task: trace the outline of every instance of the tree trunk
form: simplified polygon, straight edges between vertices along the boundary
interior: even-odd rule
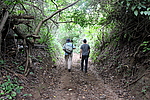
[[[8,11],[7,10],[4,14],[4,15],[0,24],[0,59],[2,56],[1,48],[2,38],[2,30],[7,20],[9,15]]]
[[[28,43],[32,45],[33,47],[34,45],[35,44],[31,41],[27,39],[26,38],[26,36],[22,34],[21,33],[19,29],[20,28],[15,28],[17,27],[13,28],[13,30],[18,36],[18,37],[22,38],[20,39],[26,39],[27,44]]]

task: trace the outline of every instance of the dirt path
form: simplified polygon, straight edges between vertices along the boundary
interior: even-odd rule
[[[28,100],[125,100],[118,97],[112,89],[108,85],[104,84],[103,80],[94,72],[93,67],[89,65],[88,73],[85,74],[84,72],[80,71],[80,61],[79,56],[78,54],[74,54],[73,62],[73,66],[71,72],[66,71],[64,65],[64,61],[61,61],[56,68],[50,68],[41,70],[41,69],[40,65],[35,67],[37,68],[36,76],[38,76],[38,79],[33,79],[36,80],[28,84],[30,91],[25,91],[32,94],[32,97],[25,97],[21,99]],[[34,78],[33,76],[31,77],[30,75],[30,78]]]
[[[56,90],[58,92],[56,92],[54,100],[120,100],[111,88],[105,84],[104,83],[102,79],[98,78],[97,77],[93,71],[91,66],[89,66],[89,68],[88,73],[85,74],[84,72],[80,71],[80,63],[79,56],[78,54],[74,54],[73,63],[72,71],[70,73],[66,70],[65,69],[61,75],[60,80],[60,81]]]

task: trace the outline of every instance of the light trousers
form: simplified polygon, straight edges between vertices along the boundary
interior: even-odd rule
[[[68,54],[70,55],[65,55],[65,57],[66,67],[69,69],[71,69],[72,63],[72,54]]]

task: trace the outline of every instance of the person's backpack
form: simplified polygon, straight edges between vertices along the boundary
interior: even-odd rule
[[[71,54],[73,51],[73,44],[71,45],[68,43],[66,43],[65,46],[65,52],[69,54]]]

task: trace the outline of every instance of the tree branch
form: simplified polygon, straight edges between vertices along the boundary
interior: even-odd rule
[[[34,34],[38,34],[39,30],[40,32],[40,27],[41,27],[43,23],[50,19],[55,15],[60,12],[74,5],[79,1],[81,0],[78,0],[73,3],[69,5],[68,6],[58,10],[55,12],[50,16],[42,20],[38,25],[34,33]]]
[[[23,39],[25,39],[27,42],[28,43],[33,46],[34,44],[34,43],[27,39],[26,40],[26,35],[21,34],[21,33],[18,28],[14,27],[15,28],[12,28],[15,33],[20,37]]]
[[[32,5],[28,3],[23,3],[25,4],[35,8],[39,10],[45,18],[47,16],[43,15],[45,14],[41,12],[43,12],[41,9],[34,5]]]
[[[67,21],[65,22],[55,22],[58,23],[76,23],[73,21]]]
[[[12,18],[25,19],[34,19],[34,16],[26,16],[28,15],[21,16],[13,15]]]
[[[56,5],[57,10],[58,8],[58,7],[56,3],[52,0],[51,0],[54,4],[55,5]]]

